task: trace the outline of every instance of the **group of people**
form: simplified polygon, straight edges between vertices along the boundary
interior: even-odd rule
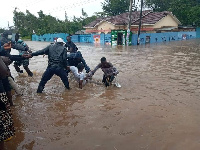
[[[0,115],[0,149],[3,149],[3,141],[13,136],[14,135],[14,131],[10,109],[9,107],[13,105],[11,91],[11,87],[15,90],[17,94],[21,94],[11,74],[9,68],[9,66],[13,61],[15,69],[19,74],[24,72],[19,68],[22,64],[28,75],[32,77],[33,75],[29,68],[29,59],[35,56],[42,55],[48,55],[48,65],[42,77],[37,89],[37,93],[42,93],[45,87],[45,84],[51,79],[53,75],[59,76],[63,83],[66,89],[70,89],[68,78],[68,75],[70,72],[74,75],[75,79],[78,83],[79,88],[82,88],[100,67],[104,73],[102,82],[104,83],[106,87],[110,85],[118,73],[117,69],[109,62],[108,63],[105,57],[100,58],[100,63],[96,66],[94,70],[91,70],[84,59],[81,53],[78,49],[76,45],[71,41],[71,37],[67,36],[66,40],[67,40],[66,44],[62,38],[57,38],[57,40],[41,50],[34,52],[31,51],[27,44],[16,36],[14,41],[10,40],[8,32],[4,32],[0,41],[0,47],[1,45],[0,54]],[[11,48],[15,49],[19,51],[19,55],[10,55]],[[86,74],[83,72],[85,67]]]
[[[107,61],[105,57],[101,58],[101,62],[94,70],[90,70],[90,68],[86,63],[81,53],[78,49],[76,45],[71,41],[71,37],[67,35],[67,40],[66,44],[62,38],[58,38],[55,43],[49,45],[43,49],[32,53],[22,55],[24,56],[22,57],[28,58],[32,58],[33,56],[44,55],[48,55],[48,66],[42,77],[37,90],[37,93],[42,93],[43,89],[45,88],[45,84],[51,79],[54,74],[60,77],[66,89],[70,89],[69,85],[68,76],[68,72],[72,72],[75,78],[78,82],[79,84],[79,88],[82,88],[83,86],[87,81],[87,80],[93,76],[97,69],[101,68],[104,73],[104,76],[102,82],[105,83],[105,87],[110,85],[108,84],[112,82],[114,78],[118,73],[117,69],[110,63],[108,62]],[[83,69],[85,68],[87,74],[84,74]],[[69,54],[66,53],[69,52]]]

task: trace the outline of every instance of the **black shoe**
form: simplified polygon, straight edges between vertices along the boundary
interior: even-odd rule
[[[28,75],[28,76],[33,77],[33,73],[31,71]]]
[[[42,92],[44,88],[45,87],[39,86],[38,85],[37,93],[42,93]]]
[[[70,87],[66,87],[67,91],[68,90],[72,89]]]

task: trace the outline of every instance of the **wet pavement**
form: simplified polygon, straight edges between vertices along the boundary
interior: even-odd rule
[[[67,91],[59,78],[55,76],[47,83],[43,94],[37,94],[36,90],[41,77],[47,66],[47,56],[43,57],[41,56],[33,57],[30,61],[30,68],[34,73],[34,78],[28,77],[25,73],[19,77],[12,66],[10,68],[15,79],[24,95],[20,97],[14,94],[13,99],[15,106],[12,108],[14,119],[16,134],[14,138],[5,144],[7,150],[102,150],[200,150],[200,132],[199,128],[200,124],[200,53],[200,40],[195,40],[174,42],[152,45],[125,47],[120,46],[116,47],[105,46],[86,44],[77,44],[87,63],[93,69],[100,61],[100,57],[105,56],[119,71],[118,80],[122,87],[118,88],[114,86],[107,88],[100,84],[103,72],[99,69],[93,77],[94,83],[89,83],[82,89],[78,89],[78,84],[74,81],[70,79],[70,86],[73,90]],[[43,48],[49,44],[44,42],[26,42],[33,51]]]

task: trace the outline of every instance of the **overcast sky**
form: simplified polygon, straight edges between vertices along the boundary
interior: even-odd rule
[[[8,26],[8,21],[10,26],[13,26],[13,12],[16,6],[18,9],[18,11],[21,11],[25,13],[26,9],[30,11],[34,15],[38,16],[37,11],[38,13],[41,9],[45,14],[50,14],[50,15],[60,19],[64,21],[65,15],[65,10],[69,19],[73,18],[73,16],[80,17],[82,14],[81,10],[84,9],[84,11],[89,15],[87,16],[91,16],[96,12],[102,12],[102,7],[101,2],[104,2],[104,0],[11,0],[5,1],[7,0],[1,0],[0,15],[0,27],[3,28],[7,28]],[[138,0],[136,0],[137,3]]]
[[[26,9],[30,11],[34,15],[38,16],[37,13],[41,10],[46,14],[50,14],[50,15],[60,19],[64,21],[65,15],[65,10],[69,19],[73,18],[73,16],[80,17],[82,14],[81,9],[82,11],[82,7],[86,13],[90,16],[94,14],[94,12],[101,12],[102,10],[101,2],[105,1],[103,0],[53,0],[13,0],[5,1],[7,0],[2,0],[1,4],[0,13],[0,26],[1,28],[8,27],[8,21],[10,26],[13,26],[13,12],[16,6],[18,9],[18,11],[21,11],[25,13]]]

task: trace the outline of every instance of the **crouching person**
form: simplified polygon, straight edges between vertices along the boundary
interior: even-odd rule
[[[84,67],[84,64],[82,63],[80,63],[76,66],[78,67],[72,66],[68,66],[67,69],[71,71],[73,74],[75,78],[75,79],[79,84],[79,88],[82,89],[85,84],[86,84],[88,76],[87,78],[87,74],[86,76],[83,71]]]
[[[92,70],[89,74],[95,75],[93,74],[100,68],[101,68],[103,72],[104,72],[102,81],[105,85],[106,87],[110,85],[111,85],[112,82],[115,78],[118,73],[119,73],[115,67],[113,67],[113,66],[109,61],[108,63],[105,57],[102,57],[101,59],[101,63],[100,63],[96,66],[94,70]]]

